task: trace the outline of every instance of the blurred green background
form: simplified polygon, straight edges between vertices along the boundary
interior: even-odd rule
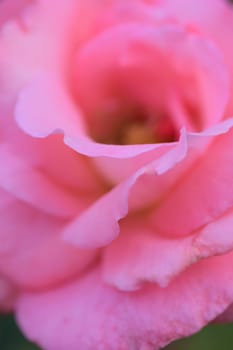
[[[166,350],[233,350],[233,324],[228,325],[212,325],[204,329],[199,333],[192,337],[175,342],[163,349]],[[9,316],[0,316],[0,350],[40,350],[39,348],[32,344],[26,341],[26,340],[20,332],[15,323],[13,317]]]

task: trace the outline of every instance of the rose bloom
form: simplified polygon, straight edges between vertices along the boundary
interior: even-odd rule
[[[233,144],[233,9],[228,1],[218,0],[1,0],[0,5],[0,242],[0,304],[2,312],[14,310],[19,325],[26,336],[46,350],[156,350],[174,340],[194,333],[213,320],[231,321],[233,312]]]

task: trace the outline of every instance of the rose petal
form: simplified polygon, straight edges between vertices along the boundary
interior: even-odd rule
[[[178,338],[192,334],[208,323],[218,315],[233,301],[233,285],[232,254],[203,261],[191,267],[166,288],[149,285],[140,291],[128,293],[115,290],[102,283],[98,272],[94,272],[62,288],[47,292],[35,294],[26,293],[20,298],[17,309],[18,321],[26,335],[45,349],[50,350],[76,349],[91,350],[95,348],[105,350],[147,349],[155,350]]]
[[[87,128],[88,128],[87,121],[77,105],[74,105],[71,94],[62,77],[56,77],[50,72],[45,71],[32,81],[21,92],[17,104],[15,114],[17,122],[24,131],[35,137],[44,137],[55,132],[60,132],[64,133],[64,139],[65,143],[78,152],[93,157],[129,158],[157,148],[159,146],[150,144],[121,146],[117,145],[105,145],[94,142],[88,137]],[[179,51],[181,57],[186,57],[185,65],[189,67],[190,61],[194,60],[195,71],[198,77],[199,82],[199,86],[203,100],[200,107],[203,111],[204,115],[211,116],[211,121],[205,117],[207,126],[219,120],[225,107],[227,95],[227,91],[228,83],[224,64],[218,51],[211,44],[200,37],[185,32],[182,28],[174,26],[173,27],[159,26],[158,28],[148,27],[144,27],[143,37],[150,37],[149,44],[153,45],[157,44],[160,50],[164,49],[163,46],[163,38],[172,43],[177,42],[173,48],[175,56],[178,56],[176,64],[179,68],[185,64],[179,61]],[[135,40],[135,24],[126,28],[123,26],[113,30],[120,38],[129,36],[129,39]],[[102,39],[105,43],[106,36],[111,38],[112,33],[109,30]],[[80,82],[82,89],[85,93],[85,85],[81,78]],[[39,109],[34,109],[35,102],[42,107]],[[208,63],[210,55],[213,64],[210,67]],[[216,104],[208,103],[209,100],[216,101]],[[87,64],[85,57],[85,49],[83,61]],[[89,84],[87,87],[88,94],[90,94]],[[188,44],[189,50],[184,51]],[[59,109],[56,101],[59,101]],[[205,72],[205,80],[204,78],[203,71]],[[177,44],[179,49],[177,54]],[[87,47],[87,52],[91,51]],[[93,77],[90,71],[92,81]],[[83,79],[84,82],[89,80]],[[214,97],[217,94],[218,98]],[[138,32],[138,26],[136,26]]]
[[[151,144],[126,146],[108,145],[108,146],[94,142],[86,136],[85,128],[82,124],[82,118],[79,117],[81,112],[79,111],[78,107],[73,104],[67,91],[65,91],[61,81],[55,77],[49,74],[45,74],[23,89],[20,94],[15,113],[17,122],[24,131],[35,137],[44,137],[55,132],[65,133],[65,143],[75,150],[83,154],[96,157],[100,156],[104,156],[122,158],[128,158],[157,148],[160,146]],[[41,109],[34,109],[35,103],[44,107]],[[59,100],[59,105],[55,102]]]
[[[2,178],[7,172],[11,171],[9,167],[17,166],[18,177],[20,178],[20,169],[27,172],[27,178],[30,173],[37,173],[37,177],[44,178],[45,182],[50,182],[53,187],[60,187],[60,192],[71,198],[78,203],[80,197],[83,199],[89,196],[89,200],[96,198],[99,194],[103,192],[103,187],[99,177],[90,161],[85,157],[74,151],[64,144],[63,139],[61,135],[52,135],[43,139],[31,137],[20,130],[12,117],[11,111],[7,109],[3,111],[0,107],[0,146],[2,150],[1,158],[6,159]],[[27,188],[19,189],[20,192],[27,191]],[[27,195],[33,197],[33,193],[28,192]],[[70,209],[68,204],[66,212]],[[35,186],[37,190],[41,186]],[[17,194],[16,188],[14,188],[16,196]],[[2,184],[4,187],[4,181],[3,179]],[[5,180],[10,181],[10,178]],[[49,210],[53,210],[51,207]]]
[[[147,224],[145,219],[143,226],[139,222],[123,225],[121,229],[121,235],[106,248],[103,253],[103,276],[105,281],[121,290],[135,290],[142,287],[147,282],[154,282],[163,287],[167,286],[170,281],[190,265],[195,263],[199,260],[210,256],[223,254],[231,250],[233,246],[232,228],[233,224],[233,210],[197,232],[193,236],[177,239],[168,239],[156,234]]]
[[[215,319],[215,322],[222,323],[231,323],[233,319],[233,304],[232,304],[228,307],[227,307],[225,311],[219,316]]]
[[[191,155],[196,148],[199,155],[204,152],[214,136],[219,134],[228,135],[229,129],[232,128],[233,120],[229,120],[200,134],[187,134],[183,131],[180,140],[173,148],[156,160],[141,168],[128,178],[122,182],[112,190],[101,197],[91,206],[75,219],[65,230],[63,236],[65,240],[80,247],[87,248],[94,248],[106,245],[116,238],[119,232],[119,228],[118,221],[126,216],[128,212],[129,196],[137,187],[138,182],[143,175],[150,175],[154,178],[158,188],[161,183],[160,179],[168,173],[168,171],[180,165],[184,161]],[[165,222],[161,222],[159,216],[157,219],[157,212],[163,210],[163,199],[168,195],[172,198],[171,186],[173,183],[168,177],[164,183],[162,182],[165,194],[158,190],[158,194],[154,193],[154,205],[159,204],[159,206],[150,218],[155,227],[157,225],[160,227],[154,231],[163,234],[164,232],[159,225],[169,226],[169,234],[175,234],[178,236],[185,231],[178,231],[179,226],[179,222],[176,216],[173,220],[171,229],[171,222],[167,223],[166,215]],[[184,210],[182,206],[174,209],[174,211]],[[175,185],[178,189],[180,184],[175,182]],[[206,214],[200,213],[201,219]],[[182,170],[178,167],[178,175]],[[100,217],[99,213],[106,213]],[[191,160],[195,159],[192,155]],[[177,227],[173,226],[177,223]],[[145,200],[143,204],[145,207]],[[194,223],[190,220],[192,225]]]
[[[134,186],[136,186],[139,178],[146,173],[161,175],[172,168],[186,156],[187,148],[186,135],[184,131],[181,135],[180,141],[174,145],[174,147],[154,162],[141,168],[131,176],[100,198],[73,221],[71,223],[65,230],[63,234],[64,239],[69,242],[83,248],[94,248],[106,245],[114,239],[119,234],[119,220],[125,217],[128,212],[128,200],[130,192]],[[104,212],[104,216],[99,214]]]
[[[232,128],[233,119],[228,119],[228,120],[209,129],[202,133],[196,134],[183,134],[183,151],[185,154],[182,159],[179,160],[176,165],[170,168],[169,171],[165,171],[161,174],[156,172],[157,167],[162,160],[163,159],[167,161],[166,155],[148,164],[147,165],[147,171],[138,178],[136,185],[131,188],[129,199],[129,211],[132,215],[136,210],[136,215],[141,215],[141,213],[147,213],[149,216],[144,217],[144,220],[150,221],[155,232],[162,235],[164,234],[170,237],[169,232],[173,235],[171,238],[180,237],[182,231],[175,228],[174,225],[180,219],[175,217],[174,221],[167,220],[167,215],[164,220],[166,221],[163,225],[169,226],[170,231],[164,231],[160,229],[160,218],[158,218],[157,213],[164,204],[172,195],[175,188],[180,185],[180,179],[188,178],[194,168],[204,156],[208,154],[209,148],[214,140],[219,137],[218,135],[229,133]],[[181,211],[184,206],[182,202],[181,208],[170,208],[174,211]],[[172,152],[170,150],[170,156],[172,156]],[[178,154],[174,157],[179,157]],[[156,226],[158,221],[158,227]],[[188,235],[190,232],[186,232]]]
[[[0,215],[0,239],[1,243],[0,252],[0,271],[12,281],[24,287],[37,288],[47,287],[61,282],[79,273],[89,265],[96,257],[99,252],[91,250],[81,250],[66,243],[61,238],[61,233],[67,222],[61,219],[54,218],[28,206],[6,194],[1,192]]]
[[[3,312],[9,312],[13,310],[14,304],[17,297],[18,292],[17,287],[14,286],[5,276],[1,275],[0,276],[0,311]]]
[[[76,78],[76,89],[79,103],[87,113],[86,118],[90,131],[94,128],[96,133],[107,133],[111,127],[105,122],[115,123],[111,112],[121,103],[122,95],[127,104],[134,103],[146,111],[168,114],[182,126],[187,127],[194,124],[189,131],[207,128],[220,120],[225,109],[228,96],[228,78],[226,68],[220,52],[212,43],[202,36],[173,23],[147,24],[129,22],[111,28],[96,36],[77,51],[74,71]],[[181,118],[177,107],[177,95],[180,97],[184,110],[189,117]],[[176,106],[174,106],[173,98],[176,100]],[[196,109],[194,113],[188,109]],[[174,57],[171,61],[170,56]]]
[[[23,159],[11,153],[7,148],[2,145],[0,148],[0,156],[3,163],[4,161],[4,167],[2,167],[0,175],[0,187],[11,194],[41,210],[43,210],[53,215],[65,218],[74,216],[88,205],[89,200],[82,197],[82,201],[81,202],[77,195],[70,193],[63,188],[56,185],[40,171],[34,168]]]
[[[166,13],[182,23],[190,27],[191,30],[195,30],[207,34],[213,42],[215,42],[220,49],[228,66],[229,70],[231,83],[230,90],[231,97],[230,95],[226,117],[233,114],[233,100],[232,96],[233,86],[233,51],[231,43],[231,38],[233,27],[233,11],[231,1],[213,0],[207,0],[204,2],[201,0],[191,1],[193,0],[161,0],[160,5]]]
[[[60,0],[52,0],[48,3],[46,0],[32,1],[17,0],[16,2],[25,4],[22,6],[16,5],[15,12],[17,12],[19,7],[23,8],[22,15],[19,22],[17,15],[7,22],[1,27],[0,37],[1,49],[0,66],[2,74],[1,87],[11,92],[11,98],[15,96],[20,88],[28,81],[37,75],[41,69],[49,69],[53,72],[56,71],[59,75],[64,68],[64,60],[68,57],[73,45],[77,32],[74,24],[80,12],[80,2],[74,1],[69,1],[69,5],[66,1]],[[5,4],[4,7],[12,7],[8,4]],[[56,16],[54,15],[56,10]],[[60,25],[62,20],[62,26]]]
[[[156,231],[171,237],[187,235],[198,229],[202,226],[214,220],[221,215],[231,207],[233,202],[233,195],[231,183],[232,179],[233,167],[232,154],[231,150],[232,136],[233,131],[231,126],[232,120],[229,119],[227,122],[230,127],[227,132],[219,135],[209,147],[207,151],[193,166],[189,168],[185,176],[182,177],[182,181],[178,182],[168,194],[161,199],[159,205],[153,213],[151,220]],[[192,136],[198,140],[200,136],[197,134]]]

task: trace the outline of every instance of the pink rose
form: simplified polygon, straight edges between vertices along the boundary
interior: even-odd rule
[[[2,164],[0,174],[0,304],[2,311],[14,309],[19,324],[26,336],[46,350],[150,350],[158,349],[175,339],[192,334],[216,318],[231,320],[233,297],[233,188],[232,184],[233,168],[233,55],[231,42],[233,31],[233,9],[225,0],[98,0],[1,0],[0,5],[0,155]]]

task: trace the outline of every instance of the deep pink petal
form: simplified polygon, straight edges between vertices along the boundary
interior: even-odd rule
[[[16,301],[18,293],[18,291],[17,287],[13,285],[11,281],[9,280],[4,276],[0,274],[0,311],[3,312],[9,312],[13,310],[15,301]]]
[[[12,18],[19,18],[26,6],[30,5],[32,2],[32,0],[17,0],[13,1],[1,1],[0,4],[0,26],[1,26],[6,22],[10,20],[12,20]]]

